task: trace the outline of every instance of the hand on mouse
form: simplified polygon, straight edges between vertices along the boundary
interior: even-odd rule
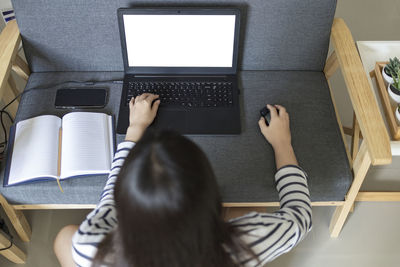
[[[148,93],[145,93],[135,98],[132,98],[129,104],[130,113],[129,118],[129,127],[128,127],[125,140],[130,141],[136,142],[140,139],[144,132],[147,128],[155,119],[160,102],[160,100],[155,100],[160,96]]]
[[[289,115],[284,107],[279,105],[267,105],[267,107],[270,111],[271,115],[269,126],[266,125],[265,119],[261,117],[258,122],[261,131],[264,136],[274,149],[276,165],[278,169],[285,165],[291,164],[294,165],[298,165],[291,143],[291,136],[289,122]]]
[[[261,131],[264,136],[271,145],[275,148],[278,146],[287,145],[291,145],[291,137],[289,125],[289,115],[286,111],[286,109],[282,106],[277,105],[273,106],[268,104],[267,107],[270,111],[271,119],[268,127],[263,117],[261,117],[258,123]]]

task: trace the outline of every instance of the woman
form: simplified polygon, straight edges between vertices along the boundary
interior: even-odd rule
[[[143,94],[130,101],[130,124],[126,136],[126,141],[119,144],[106,185],[97,206],[80,226],[68,226],[62,229],[56,238],[54,247],[56,255],[63,266],[133,266],[137,267],[176,266],[260,266],[282,254],[287,252],[299,242],[311,228],[311,209],[306,175],[298,165],[291,143],[288,114],[284,107],[267,105],[271,113],[271,125],[267,125],[262,117],[258,122],[261,132],[274,149],[277,171],[275,178],[281,206],[278,211],[270,214],[253,212],[225,223],[221,215],[221,199],[212,169],[205,155],[193,142],[182,136],[169,132],[156,133],[146,132],[146,128],[152,123],[156,115],[160,102],[157,95]],[[72,257],[70,255],[72,237]]]

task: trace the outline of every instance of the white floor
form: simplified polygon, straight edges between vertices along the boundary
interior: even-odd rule
[[[356,205],[355,212],[350,215],[338,239],[330,239],[328,230],[329,224],[334,208],[329,207],[314,207],[313,212],[313,229],[299,245],[289,253],[266,265],[270,267],[284,267],[289,266],[306,267],[335,267],[340,266],[345,267],[349,266],[356,267],[398,267],[400,260],[400,233],[399,229],[400,221],[399,211],[400,203],[362,203]],[[58,230],[65,224],[73,223],[77,224],[82,220],[88,211],[70,211],[61,210],[57,211],[31,211],[25,213],[33,229],[32,239],[30,243],[16,242],[28,255],[26,266],[49,267],[59,266],[52,249],[52,243]],[[0,266],[9,267],[19,266],[10,262],[0,256]]]
[[[350,215],[347,222],[338,239],[331,239],[328,234],[329,222],[333,212],[334,208],[319,207],[313,209],[313,229],[300,245],[286,255],[282,256],[266,266],[273,267],[293,266],[326,267],[348,266],[357,267],[375,267],[379,266],[384,267],[391,267],[400,266],[400,246],[399,242],[400,238],[400,232],[398,228],[400,221],[398,214],[400,207],[400,203],[361,203],[356,206],[355,213]]]
[[[334,208],[324,207],[317,207],[313,209],[313,222],[314,228],[301,244],[288,254],[282,256],[266,266],[327,267],[346,266],[359,267],[395,267],[400,266],[400,203],[357,203],[354,213],[350,215],[338,239],[330,239],[328,230],[329,224]],[[400,0],[386,0],[382,1],[370,0],[339,0],[336,15],[345,19],[353,34],[355,40],[400,40]],[[32,239],[30,243],[16,242],[28,255],[26,266],[49,267],[59,266],[52,251],[52,244],[57,231],[66,224],[79,224],[89,211],[85,210],[58,210],[54,211],[29,211],[25,212],[33,230]],[[400,157],[396,157],[391,165],[383,167],[375,167],[370,170],[363,186],[363,190],[400,190]],[[352,111],[342,78],[339,72],[333,78],[332,85],[334,89],[334,94],[343,124],[350,126],[352,122]],[[0,256],[0,266],[9,267],[17,266]],[[2,8],[9,0],[0,0]]]

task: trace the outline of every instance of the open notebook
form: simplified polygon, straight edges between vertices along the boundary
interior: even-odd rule
[[[115,139],[113,123],[113,117],[103,113],[79,112],[75,112],[65,115],[61,120],[58,116],[46,115],[36,117],[19,122],[10,129],[10,142],[8,146],[7,159],[4,182],[4,186],[8,186],[31,181],[55,179],[64,179],[77,176],[109,173],[115,148]]]

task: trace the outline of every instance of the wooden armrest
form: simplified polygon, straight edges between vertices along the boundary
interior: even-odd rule
[[[368,151],[373,165],[382,165],[391,163],[392,157],[391,153],[390,140],[380,111],[378,105],[367,77],[350,31],[342,18],[335,18],[332,26],[331,37],[339,63],[350,97],[363,137],[366,142]]]
[[[3,95],[8,79],[13,62],[16,56],[21,39],[19,30],[16,21],[12,19],[6,26],[3,30],[0,35],[0,97]]]

